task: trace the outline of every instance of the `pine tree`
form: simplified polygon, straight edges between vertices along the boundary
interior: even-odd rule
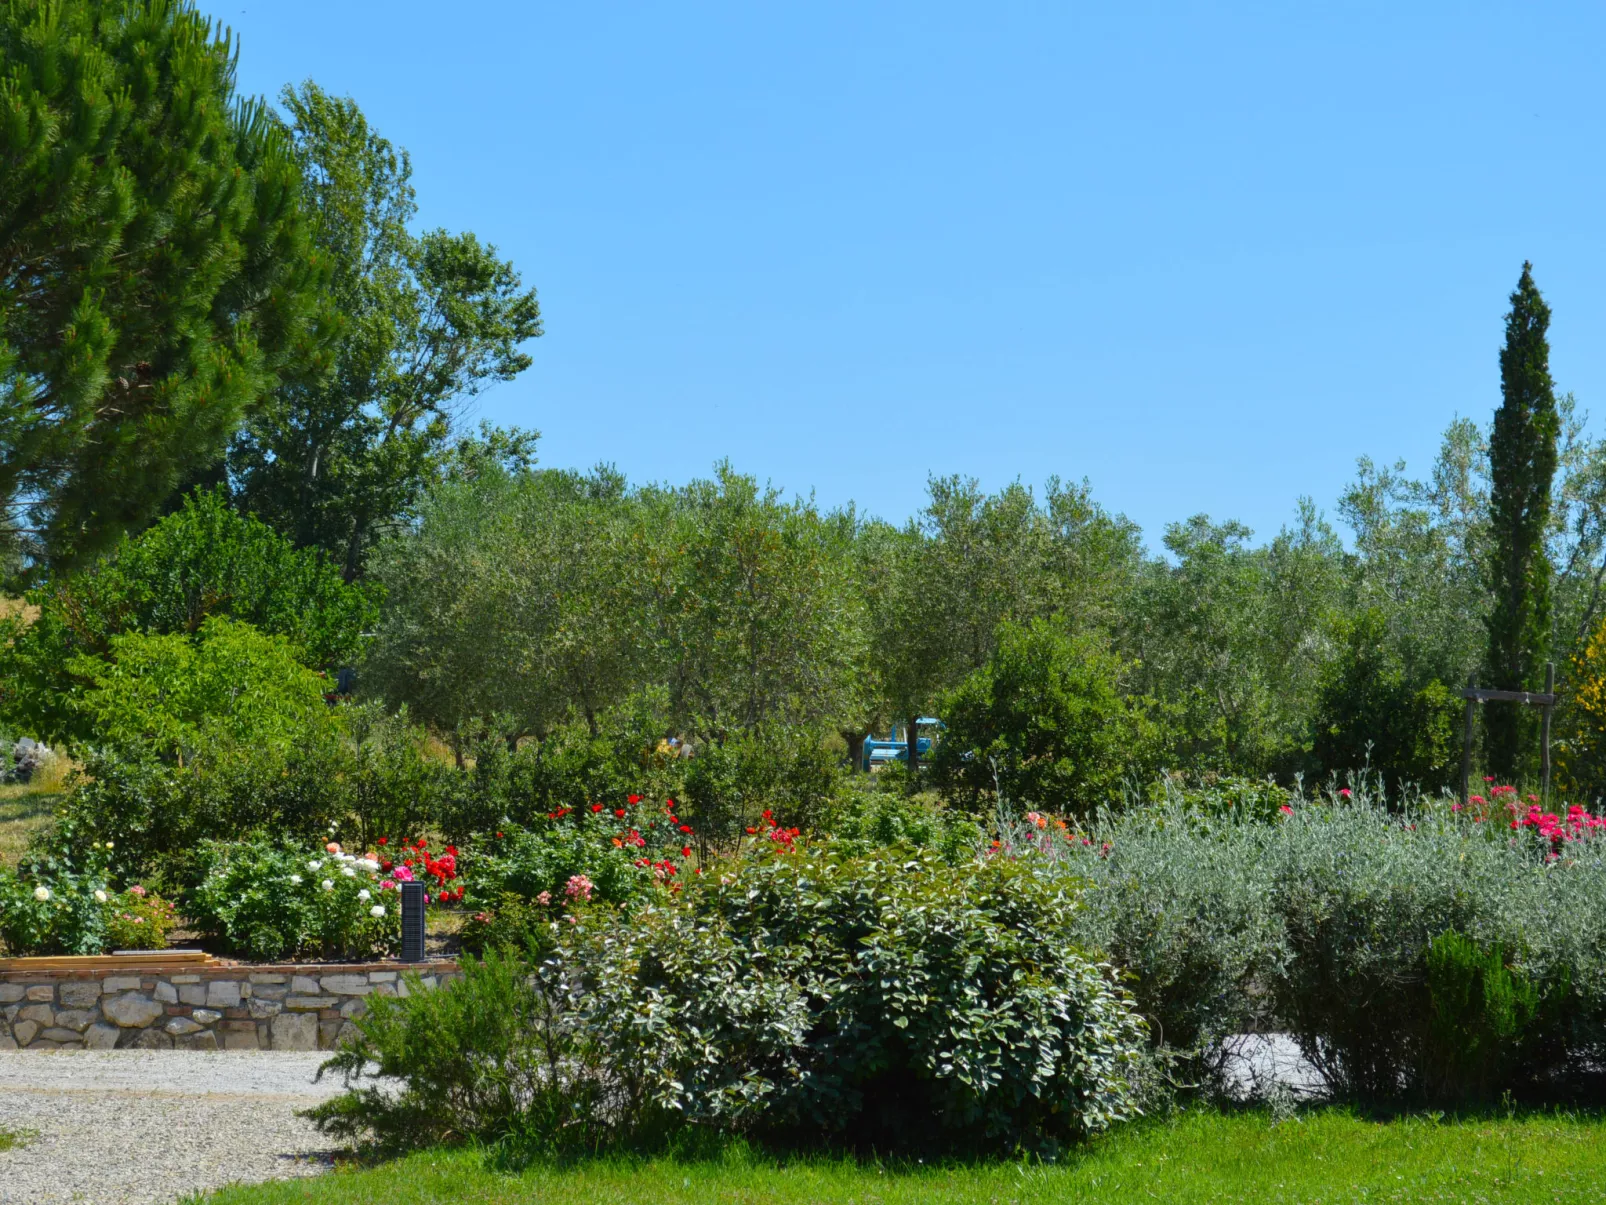
[[[38,568],[67,568],[110,546],[122,531],[147,523],[180,482],[216,460],[246,412],[274,383],[281,365],[316,363],[328,336],[327,309],[317,297],[321,271],[306,239],[298,161],[279,121],[260,103],[235,101],[235,44],[184,0],[10,0],[0,7],[0,542],[22,550]]]
[[[1488,621],[1487,676],[1497,689],[1538,689],[1550,642],[1552,570],[1544,543],[1549,518],[1552,483],[1557,464],[1558,414],[1548,363],[1547,331],[1550,312],[1533,281],[1530,263],[1525,263],[1507,315],[1505,345],[1500,354],[1503,402],[1496,413],[1490,444],[1492,536],[1487,572],[1494,601]],[[1486,747],[1490,772],[1509,779],[1519,772],[1525,709],[1508,705],[1486,707]]]

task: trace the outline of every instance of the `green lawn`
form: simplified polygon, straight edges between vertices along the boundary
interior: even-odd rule
[[[1194,1115],[1125,1132],[1056,1167],[1004,1163],[926,1168],[805,1159],[776,1162],[740,1151],[712,1161],[608,1160],[534,1169],[519,1176],[497,1176],[472,1151],[428,1152],[376,1168],[343,1170],[318,1179],[230,1189],[206,1199],[213,1205],[406,1205],[473,1202],[479,1205],[666,1205],[716,1202],[720,1205],[799,1205],[822,1202],[868,1205],[1027,1205],[1247,1202],[1253,1205],[1337,1205],[1350,1202],[1599,1202],[1606,1198],[1606,1121],[1562,1115],[1463,1122],[1413,1120],[1379,1123],[1330,1110],[1275,1124],[1263,1115]]]
[[[25,784],[0,784],[0,866],[13,867],[24,851],[30,837],[47,824],[61,800],[61,786],[55,782],[43,787]]]

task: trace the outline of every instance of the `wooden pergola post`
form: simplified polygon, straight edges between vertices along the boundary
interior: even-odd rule
[[[1460,797],[1464,805],[1470,802],[1470,775],[1476,704],[1483,702],[1512,702],[1542,708],[1542,797],[1548,801],[1550,791],[1551,769],[1550,737],[1552,712],[1556,701],[1554,690],[1554,662],[1547,662],[1545,670],[1545,690],[1541,692],[1483,689],[1477,688],[1475,675],[1469,676],[1467,688],[1460,693],[1465,700],[1464,746],[1461,767]]]

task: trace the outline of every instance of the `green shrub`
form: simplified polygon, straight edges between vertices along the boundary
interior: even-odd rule
[[[1321,770],[1338,775],[1368,767],[1380,773],[1392,793],[1407,783],[1434,790],[1448,785],[1460,752],[1463,703],[1443,681],[1410,670],[1382,613],[1374,609],[1362,612],[1339,633],[1343,645],[1322,682],[1314,722],[1313,752]]]
[[[109,951],[167,949],[169,933],[178,925],[180,919],[174,903],[138,884],[110,897],[107,903],[105,925],[105,945]]]
[[[369,1133],[389,1144],[515,1133],[526,1150],[641,1138],[688,1125],[808,1145],[845,1143],[885,1151],[1052,1150],[1136,1114],[1144,1029],[1107,973],[1068,938],[1063,918],[1077,906],[1076,889],[1006,861],[953,867],[919,850],[858,860],[819,846],[793,853],[771,852],[689,882],[682,893],[655,893],[624,919],[608,908],[579,909],[554,955],[532,969],[495,955],[444,992],[376,1002],[357,1039],[330,1065],[346,1074],[353,1091],[317,1111],[321,1125],[343,1137]],[[360,1086],[362,1074],[400,1076],[401,1094]]]
[[[1003,860],[951,867],[934,854],[911,850],[855,859],[824,845],[774,853],[690,883],[682,898],[655,897],[624,926],[582,926],[554,972],[584,979],[588,1021],[613,1067],[632,1067],[657,1105],[697,1123],[801,1142],[846,1142],[882,1150],[1051,1149],[1134,1115],[1143,1027],[1102,967],[1080,951],[1063,922],[1078,906],[1077,889]]]
[[[1264,1028],[1273,1021],[1264,989],[1281,973],[1287,955],[1282,922],[1263,861],[1272,829],[1238,821],[1234,812],[1202,814],[1175,804],[1105,816],[1086,845],[1079,840],[1059,843],[1064,865],[1092,886],[1069,923],[1087,946],[1104,951],[1124,971],[1139,1012],[1151,1022],[1151,1034],[1192,1070],[1219,1084],[1225,1055],[1223,1039]]]
[[[398,893],[385,888],[376,864],[310,851],[307,845],[260,838],[231,842],[204,842],[189,868],[196,882],[187,896],[187,910],[194,925],[230,952],[259,960],[274,961],[300,956],[359,960],[394,952],[400,933]]]
[[[1289,1032],[1338,1096],[1376,1102],[1458,1105],[1511,1091],[1545,1096],[1597,1090],[1606,1042],[1606,948],[1594,919],[1606,909],[1606,844],[1591,830],[1565,844],[1478,821],[1418,798],[1396,813],[1358,790],[1334,807],[1296,799],[1276,822],[1263,823],[1228,814],[1204,815],[1171,805],[1107,816],[1092,829],[1093,845],[1066,844],[1055,865],[1093,884],[1073,922],[1085,943],[1104,949],[1133,978],[1133,996],[1167,1042],[1219,1071],[1220,1038],[1248,1030]]]
[[[1536,1018],[1540,1002],[1538,990],[1521,970],[1508,967],[1498,944],[1486,953],[1465,936],[1449,930],[1433,939],[1427,950],[1425,968],[1430,1014],[1427,1020],[1424,1059],[1427,1092],[1436,1099],[1486,1103],[1494,1099],[1494,1087],[1509,1083],[1529,1027]]]
[[[325,1133],[394,1150],[468,1137],[490,1140],[521,1132],[545,1133],[556,1146],[591,1148],[634,1113],[626,1082],[608,1082],[594,1073],[597,1060],[566,994],[532,975],[527,963],[490,949],[482,962],[465,962],[461,979],[426,991],[416,976],[408,976],[406,997],[369,997],[369,1011],[354,1022],[357,1032],[319,1071],[342,1073],[349,1091],[313,1108],[309,1114]],[[364,1084],[371,1077],[387,1077],[384,1085]]]
[[[840,851],[863,855],[876,849],[900,844],[936,850],[950,864],[970,858],[980,845],[981,829],[974,819],[955,809],[944,807],[934,794],[910,795],[900,790],[886,790],[866,775],[849,778],[815,821],[815,832],[830,837]]]
[[[727,846],[740,838],[745,829],[760,825],[763,812],[772,812],[775,823],[788,827],[812,828],[834,795],[841,773],[840,758],[829,750],[823,734],[806,729],[775,727],[732,735],[723,742],[702,744],[685,771],[684,811],[708,843]]]
[[[948,727],[933,756],[933,773],[945,792],[972,810],[998,786],[1013,805],[1086,814],[1119,798],[1125,779],[1145,776],[1157,768],[1160,735],[1144,701],[1131,698],[1123,690],[1124,663],[1092,636],[1070,634],[1051,621],[1037,621],[1026,627],[1005,623],[999,630],[997,648],[988,662],[942,700],[939,711]]]
[[[84,572],[54,581],[29,599],[41,607],[35,623],[19,626],[15,642],[0,645],[0,713],[51,741],[94,739],[91,719],[72,705],[83,687],[80,657],[103,658],[117,635],[190,635],[212,616],[226,616],[292,642],[307,665],[321,669],[350,663],[358,653],[361,632],[372,627],[378,612],[369,590],[348,584],[312,550],[297,550],[265,524],[233,512],[221,492],[198,492],[185,499],[181,508],[134,538],[125,538],[115,552]]]
[[[513,892],[504,891],[487,907],[468,916],[460,932],[460,941],[464,952],[480,957],[489,951],[506,951],[538,961],[555,948],[559,930],[557,917],[562,914],[562,896],[553,897],[548,891],[549,903]]]

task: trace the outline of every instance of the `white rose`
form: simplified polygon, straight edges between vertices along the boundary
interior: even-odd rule
[[[107,894],[104,890],[96,889],[93,893],[94,897],[98,902],[103,904],[107,902],[108,898]]]
[[[379,867],[379,863],[375,860],[366,858],[358,861],[358,865],[369,871],[377,871]]]
[[[327,891],[332,890],[334,885],[332,880],[324,879],[321,884],[323,890]]]
[[[109,850],[114,848],[114,843],[108,840],[105,844],[105,848]]]
[[[300,885],[303,881],[300,875],[296,874],[291,874],[288,879],[292,885]]]
[[[374,905],[370,910],[370,915],[377,919],[386,916],[386,909],[380,905]]]
[[[316,860],[309,860],[307,864],[307,868],[312,871],[316,871],[322,868],[323,861],[314,859]]]
[[[371,892],[367,889],[363,889],[358,892],[358,899],[365,902],[371,898]]]
[[[51,894],[48,888],[44,886],[39,886],[34,890],[33,895],[36,900],[40,902],[46,902],[51,898]]]
[[[355,869],[349,866],[347,866],[342,868],[341,874],[345,877],[355,877],[356,873]]]

